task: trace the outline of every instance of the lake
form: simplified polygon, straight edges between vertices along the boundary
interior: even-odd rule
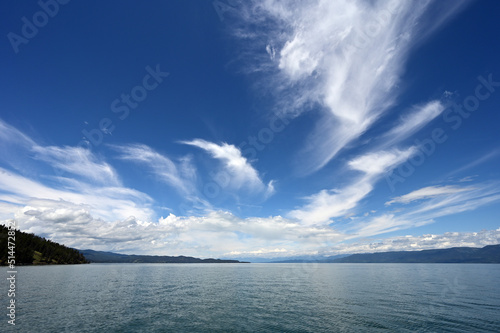
[[[3,318],[0,331],[43,332],[500,332],[500,265],[489,264],[91,264],[85,265],[18,267],[16,301],[16,330],[7,324],[6,293],[8,286],[5,278],[1,278]],[[7,276],[7,267],[2,267],[3,275]]]

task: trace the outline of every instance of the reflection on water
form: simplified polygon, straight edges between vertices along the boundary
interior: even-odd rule
[[[452,264],[92,264],[67,266],[21,267],[18,273],[18,284],[16,329],[25,332],[316,332],[436,332],[500,332],[500,265]],[[2,280],[2,290],[6,290],[6,282]],[[9,328],[5,322],[1,329]]]

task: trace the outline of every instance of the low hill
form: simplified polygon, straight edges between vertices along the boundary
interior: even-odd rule
[[[35,265],[58,264],[79,264],[88,263],[84,256],[76,250],[35,235],[30,233],[27,233],[16,230],[14,244],[15,242],[15,265]],[[8,255],[8,229],[5,225],[0,225],[0,265],[7,265]]]
[[[416,251],[408,251],[386,252],[362,254],[354,254],[346,257],[322,262],[341,263],[500,263],[500,244],[486,246],[482,248],[462,247],[457,247],[446,249],[439,249]]]
[[[330,257],[319,256],[315,256],[296,258],[287,258],[279,260],[269,261],[267,262],[270,263],[320,263],[331,262],[336,259],[343,258],[348,256],[352,254],[338,254],[340,255],[328,256]]]
[[[161,256],[139,255],[133,255],[119,254],[111,252],[88,250],[80,250],[80,253],[84,255],[87,260],[94,263],[244,263],[237,260],[206,259],[202,259],[184,256]]]

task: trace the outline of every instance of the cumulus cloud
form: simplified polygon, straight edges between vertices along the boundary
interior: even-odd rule
[[[169,255],[222,256],[232,252],[247,252],[280,249],[284,253],[291,253],[295,251],[309,251],[320,246],[330,246],[336,241],[342,239],[342,235],[331,228],[325,227],[308,227],[279,216],[262,218],[258,217],[240,218],[226,211],[212,211],[204,216],[176,216],[172,214],[153,222],[132,217],[112,221],[95,217],[91,207],[66,201],[46,200],[32,200],[18,210],[14,218],[23,231],[32,232],[73,247],[81,249],[111,250],[126,253],[140,253]]]
[[[202,149],[209,153],[214,158],[221,162],[223,170],[228,173],[230,180],[227,185],[234,189],[246,188],[255,191],[264,192],[268,196],[272,195],[275,192],[272,179],[266,186],[262,181],[257,171],[242,154],[240,150],[236,147],[227,143],[217,144],[200,139],[195,139],[190,141],[181,141],[180,143],[197,147]]]
[[[146,194],[123,186],[114,168],[87,148],[64,146],[44,146],[36,142],[22,132],[0,120],[0,146],[8,147],[13,155],[8,154],[0,156],[1,160],[14,167],[15,171],[0,167],[0,215],[4,218],[10,218],[20,207],[24,207],[29,202],[40,200],[50,200],[64,206],[64,202],[69,202],[89,208],[96,218],[109,220],[122,219],[134,216],[138,219],[149,220],[155,215],[151,207],[154,200]],[[43,174],[47,164],[52,167],[53,174]],[[20,156],[20,165],[10,162]],[[39,161],[46,164],[41,169]]]
[[[10,171],[0,168],[0,200],[12,205],[24,206],[28,202],[35,200],[51,200],[62,203],[68,201],[78,205],[85,205],[91,207],[96,217],[110,220],[126,218],[132,216],[146,220],[150,219],[154,214],[151,208],[152,199],[147,195],[143,193],[132,189],[121,187],[106,187],[90,185],[73,180],[69,182],[69,186],[58,189],[47,186],[39,182],[32,180]]]
[[[424,36],[429,34],[462,8],[465,1],[447,2],[445,10],[431,1],[329,1],[325,0],[309,1],[291,1],[270,0],[266,1],[247,1],[240,11],[240,18],[232,32],[247,43],[254,41],[254,50],[245,49],[246,53],[253,55],[251,70],[266,72],[269,85],[266,89],[276,92],[277,106],[281,111],[295,116],[318,105],[324,112],[315,130],[309,137],[300,157],[302,172],[311,173],[323,167],[346,146],[358,138],[395,103],[399,90],[398,83],[410,50]],[[426,20],[425,15],[434,10],[440,14],[432,20]],[[254,65],[255,61],[261,60],[261,66]],[[423,121],[415,118],[410,121],[417,123]],[[267,54],[273,52],[270,60]],[[255,31],[255,26],[263,29]]]
[[[204,216],[178,216],[171,214],[155,221],[138,219],[132,216],[112,221],[94,216],[92,207],[67,201],[36,199],[17,209],[14,219],[23,231],[32,232],[69,246],[81,249],[89,248],[97,250],[113,251],[132,254],[187,255],[206,257],[285,257],[308,254],[331,255],[343,253],[356,253],[398,250],[417,250],[458,246],[470,246],[481,247],[487,245],[500,243],[500,230],[484,230],[477,232],[449,232],[442,235],[401,236],[378,240],[374,239],[352,242],[352,235],[339,231],[327,226],[306,226],[281,216],[240,218],[227,211],[212,211]],[[384,215],[376,218],[376,223],[367,224],[362,236],[371,237],[377,234],[394,230],[406,223],[412,223],[393,215]]]

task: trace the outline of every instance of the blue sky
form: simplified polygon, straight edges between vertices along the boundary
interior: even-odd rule
[[[0,26],[3,33],[0,119],[0,221],[15,220],[21,230],[35,233],[72,247],[130,253],[242,258],[268,258],[395,250],[412,250],[458,246],[479,246],[500,243],[500,122],[499,3],[495,1],[179,1],[43,1],[2,2]]]

